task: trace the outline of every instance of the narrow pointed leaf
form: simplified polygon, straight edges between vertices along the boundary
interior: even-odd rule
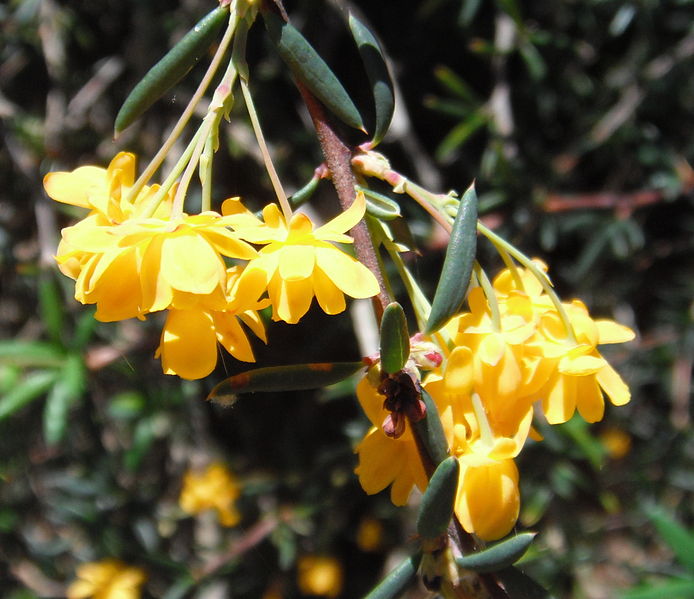
[[[393,86],[382,50],[379,43],[369,29],[350,13],[349,22],[350,28],[357,45],[373,94],[375,109],[375,126],[371,143],[372,147],[378,145],[385,135],[390,125],[395,110]]]
[[[436,466],[448,457],[448,445],[435,403],[428,392],[423,388],[421,398],[425,405],[426,411],[425,417],[420,421],[412,423],[412,427],[423,444],[433,465]]]
[[[39,341],[27,341],[5,340],[0,342],[0,363],[3,364],[19,366],[58,366],[64,361],[64,350],[51,343]]]
[[[340,362],[336,363],[313,363],[259,368],[235,375],[226,379],[214,387],[207,399],[223,404],[228,405],[235,402],[239,393],[286,391],[302,390],[318,388],[336,383],[352,375],[365,365],[361,362]]]
[[[300,189],[291,195],[288,199],[292,208],[294,209],[299,207],[309,200],[312,197],[320,182],[318,177],[314,176]]]
[[[298,79],[331,111],[346,124],[357,129],[364,130],[363,123],[359,112],[348,94],[336,76],[311,45],[298,30],[275,14],[271,12],[264,12],[263,16],[267,31],[281,58],[290,68],[294,75]]]
[[[456,562],[459,567],[482,573],[489,572],[496,572],[507,568],[520,559],[532,542],[536,533],[522,533],[500,542],[486,549],[479,552],[456,558]]]
[[[504,569],[494,574],[503,584],[505,588],[512,590],[512,599],[554,599],[550,593],[534,580],[515,567],[511,566]]]
[[[449,457],[439,464],[431,479],[423,496],[417,520],[417,532],[423,540],[435,539],[446,532],[452,516],[458,484],[459,468],[459,461],[454,457]]]
[[[385,577],[364,599],[395,599],[401,596],[415,578],[421,559],[421,552],[410,557],[405,560]]]
[[[356,189],[364,193],[366,201],[366,212],[372,216],[381,220],[393,220],[402,216],[399,204],[393,199],[362,186],[356,186]]]
[[[62,342],[64,317],[63,301],[60,295],[60,291],[55,277],[53,271],[42,272],[39,278],[39,305],[42,321],[52,342],[59,346]]]
[[[647,508],[646,512],[649,518],[656,528],[663,539],[674,553],[681,564],[694,573],[694,533],[688,530],[668,514],[660,507],[655,506]]]
[[[690,579],[672,579],[657,585],[651,586],[643,586],[632,589],[620,594],[619,599],[682,599],[694,597],[694,580]]]
[[[127,98],[119,111],[115,121],[115,137],[124,130],[148,109],[154,102],[160,98],[188,72],[208,50],[222,25],[228,17],[229,13],[228,7],[219,6],[205,16],[155,65],[148,72],[132,91]]]
[[[399,303],[393,302],[386,307],[383,314],[380,330],[380,341],[381,363],[382,369],[387,373],[391,374],[402,370],[410,354],[409,336],[405,314]]]
[[[58,372],[54,370],[45,370],[29,374],[10,391],[0,397],[0,421],[1,421],[12,415],[26,405],[45,394],[55,382],[58,376]]]
[[[476,252],[477,198],[473,183],[468,189],[461,199],[453,226],[449,243],[425,332],[430,333],[439,329],[451,318],[460,311],[466,295],[471,275]]]
[[[59,377],[49,393],[46,402],[43,415],[43,428],[45,440],[48,445],[56,444],[64,438],[70,409],[81,395],[84,389],[86,373],[82,357],[78,354],[73,354],[68,356],[64,366],[60,372]]]

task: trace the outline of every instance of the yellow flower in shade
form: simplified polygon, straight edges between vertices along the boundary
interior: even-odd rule
[[[576,409],[587,422],[595,422],[602,419],[604,412],[603,391],[614,405],[625,405],[630,399],[629,389],[616,371],[600,354],[596,348],[599,344],[622,343],[632,340],[634,336],[633,330],[609,320],[593,320],[584,304],[577,299],[569,304],[563,304],[576,337],[576,342],[569,339],[564,324],[556,311],[547,311],[541,318],[536,342],[545,357],[555,365],[547,381],[537,393],[535,397],[542,400],[542,409],[549,423],[554,424],[566,422],[572,417]]]
[[[367,517],[362,519],[357,530],[356,541],[358,547],[365,552],[373,552],[378,550],[382,547],[383,533],[384,535],[383,524],[378,520],[371,517]]]
[[[428,480],[420,459],[414,438],[408,423],[403,434],[397,438],[389,437],[383,432],[382,424],[390,412],[382,407],[386,396],[379,393],[367,375],[357,384],[357,397],[364,411],[373,425],[364,438],[354,450],[359,456],[359,463],[355,471],[362,487],[367,494],[376,494],[392,484],[390,494],[392,502],[396,505],[404,505],[415,485],[422,491],[426,488]]]
[[[372,273],[361,263],[329,242],[352,243],[353,239],[343,233],[361,221],[365,211],[365,198],[360,193],[351,207],[324,225],[315,229],[312,222],[305,214],[295,213],[287,225],[276,204],[267,205],[263,211],[264,223],[255,218],[236,202],[227,200],[222,207],[223,215],[239,215],[243,222],[239,221],[237,231],[240,237],[252,243],[264,245],[258,256],[250,261],[239,279],[235,296],[256,299],[267,290],[273,309],[273,319],[295,324],[308,310],[314,297],[326,314],[338,314],[346,308],[344,294],[356,298],[369,298],[379,293],[378,282]]]
[[[630,452],[632,440],[629,434],[625,431],[616,427],[609,427],[599,433],[599,439],[611,459],[618,460],[626,456]]]
[[[140,568],[129,566],[122,562],[114,559],[109,559],[101,561],[82,564],[77,569],[77,579],[69,585],[66,595],[68,599],[137,599],[141,596],[140,589],[146,579],[144,571]]]
[[[342,590],[343,580],[343,573],[341,565],[335,558],[327,556],[307,555],[299,558],[297,566],[298,572],[298,585],[301,592],[305,595],[321,596],[333,598],[338,596]]]
[[[233,503],[240,496],[240,489],[239,485],[228,469],[220,463],[210,464],[201,474],[189,470],[184,476],[183,485],[179,499],[179,504],[182,510],[188,514],[195,515],[209,509],[216,510],[220,523],[224,526],[233,526],[239,522],[240,516]]]

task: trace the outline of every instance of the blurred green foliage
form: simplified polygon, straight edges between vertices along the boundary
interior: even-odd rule
[[[0,6],[0,269],[0,589],[13,599],[62,595],[78,564],[113,556],[148,570],[146,596],[157,597],[260,596],[271,585],[296,598],[295,561],[303,553],[322,553],[338,557],[346,573],[343,597],[359,597],[412,550],[415,510],[392,508],[386,496],[366,497],[354,479],[352,447],[367,427],[348,384],[319,393],[254,395],[225,410],[202,401],[213,384],[244,367],[226,363],[207,381],[190,383],[164,376],[152,358],[159,329],[156,322],[100,324],[76,301],[51,262],[60,231],[76,214],[69,208],[48,203],[40,182],[45,172],[107,162],[121,148],[151,157],[191,95],[199,68],[113,143],[113,119],[126,95],[145,73],[211,6],[211,2],[13,0]],[[541,533],[521,565],[560,597],[606,599],[635,586],[628,596],[660,588],[652,580],[683,577],[690,563],[672,527],[692,530],[694,440],[691,433],[691,379],[694,360],[694,173],[690,167],[694,158],[694,3],[689,0],[522,3],[511,0],[405,0],[398,2],[346,2],[380,37],[399,88],[394,124],[381,147],[399,171],[436,190],[465,189],[475,177],[484,219],[528,253],[544,257],[563,296],[582,297],[596,314],[613,315],[639,332],[638,342],[608,355],[632,386],[632,403],[609,411],[604,423],[588,428],[575,421],[543,433],[545,440],[528,448],[522,458],[523,524]],[[285,185],[298,190],[321,161],[319,150],[282,63],[257,25],[249,38],[252,85],[261,119]],[[268,347],[257,347],[260,365],[319,361],[360,359],[349,318],[314,314],[295,328],[273,323]],[[286,3],[294,23],[342,79],[362,111],[368,112],[370,94],[345,22],[331,3],[300,0]],[[182,475],[191,464],[222,458],[244,482],[241,527],[223,530],[211,519],[186,517],[176,505]],[[249,125],[233,116],[217,160],[216,200],[238,194],[259,205],[272,198],[271,188],[249,140]],[[403,204],[421,254],[411,266],[432,294],[444,255],[425,215]],[[366,516],[384,523],[384,537],[375,551],[359,548],[356,530]],[[621,428],[630,444],[625,454],[611,457],[601,434]],[[331,187],[321,184],[313,201],[316,210],[334,211]],[[669,521],[642,515],[654,503],[673,516]],[[495,270],[482,243],[479,258]]]

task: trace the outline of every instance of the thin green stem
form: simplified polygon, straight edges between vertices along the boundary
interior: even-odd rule
[[[474,268],[478,281],[484,292],[491,312],[492,325],[493,325],[495,331],[502,332],[501,319],[498,301],[493,286],[485,272],[477,260],[475,259]]]
[[[246,81],[242,77],[240,81],[242,91],[248,112],[259,147],[262,155],[266,170],[270,178],[274,190],[277,197],[285,219],[288,223],[292,215],[292,210],[269,153],[253,101]]]
[[[230,12],[230,19],[223,37],[201,82],[167,139],[142,173],[128,193],[127,201],[132,202],[151,177],[157,170],[183,131],[199,102],[205,93],[217,71],[233,37],[234,32],[238,23],[238,15],[233,8]]]
[[[576,336],[568,316],[547,275],[529,258],[519,250],[484,225],[478,221],[477,228],[479,233],[485,236],[497,249],[502,248],[524,267],[527,268],[540,283],[545,293],[549,296],[561,319],[567,333],[567,336],[571,342],[577,343]]]
[[[214,141],[214,132],[207,136],[204,149],[200,159],[200,171],[199,175],[201,180],[202,186],[201,212],[211,211],[212,181],[213,171]]]

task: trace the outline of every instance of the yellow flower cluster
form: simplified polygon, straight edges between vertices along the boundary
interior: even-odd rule
[[[108,559],[97,562],[84,563],[77,568],[77,579],[70,584],[66,592],[67,599],[137,599],[141,596],[140,589],[146,579],[145,573],[142,569],[130,566],[118,560],[112,559]]]
[[[180,508],[188,514],[195,515],[212,508],[217,512],[220,523],[224,526],[234,526],[239,522],[240,516],[234,504],[240,493],[240,486],[224,464],[214,463],[201,472],[188,471],[185,475],[179,501]]]
[[[465,530],[489,541],[505,536],[515,524],[519,511],[518,471],[514,461],[529,436],[535,405],[551,425],[566,422],[577,411],[588,422],[600,421],[604,412],[604,393],[614,405],[623,405],[630,400],[629,390],[621,378],[599,353],[597,345],[630,341],[635,336],[630,329],[609,320],[594,320],[579,300],[558,304],[545,291],[542,283],[528,269],[505,269],[494,281],[488,297],[480,286],[472,289],[468,298],[470,311],[456,317],[448,327],[453,331],[453,347],[442,352],[445,358],[441,366],[426,376],[422,384],[437,406],[451,453],[459,459],[460,472],[455,512]],[[424,491],[427,482],[409,426],[397,439],[385,434],[381,426],[388,414],[383,406],[385,398],[377,389],[378,372],[371,372],[357,387],[358,398],[373,426],[358,446],[359,464],[356,471],[366,493],[375,493],[391,485],[391,500],[398,505],[405,503],[414,485]],[[541,272],[547,282],[544,265],[536,263],[536,272]]]
[[[299,588],[304,595],[315,596],[321,596],[331,598],[337,597],[341,593],[343,582],[343,572],[342,567],[338,561],[333,557],[317,555],[306,555],[299,558],[297,565],[298,573],[298,584]]]
[[[329,242],[351,243],[352,239],[343,233],[355,225],[364,215],[365,199],[360,195],[351,208],[316,230],[308,217],[295,213],[288,224],[275,205],[265,206],[262,221],[246,210],[236,197],[223,202],[222,214],[211,211],[190,215],[174,210],[175,186],[164,192],[158,185],[144,186],[134,194],[135,155],[121,152],[105,168],[83,166],[73,171],[48,173],[43,184],[51,199],[90,210],[85,218],[73,226],[64,229],[56,257],[60,270],[75,281],[75,297],[80,303],[96,305],[95,317],[102,321],[116,321],[136,317],[142,319],[152,312],[168,311],[156,356],[161,358],[164,372],[188,379],[203,378],[217,365],[217,342],[239,361],[255,361],[243,324],[265,342],[264,328],[257,311],[271,303],[274,319],[295,323],[308,311],[314,295],[324,312],[335,314],[345,310],[344,294],[359,298],[370,297],[378,293],[378,283],[367,268]]]

